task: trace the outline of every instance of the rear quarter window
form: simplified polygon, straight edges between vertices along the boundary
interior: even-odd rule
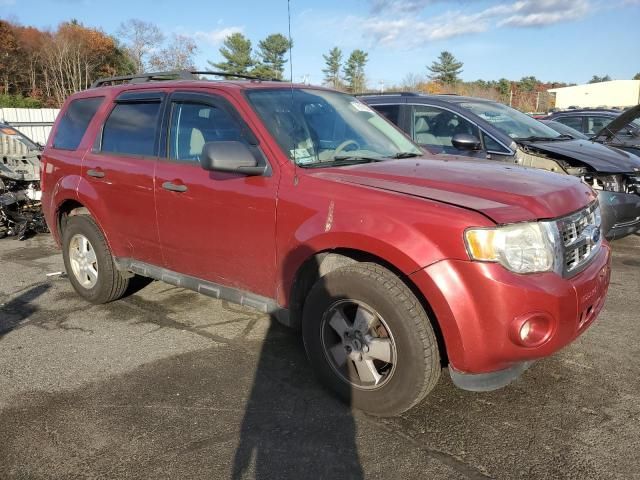
[[[76,150],[78,147],[86,131],[88,126],[105,97],[92,97],[72,100],[59,122],[53,142],[53,148],[65,150]]]

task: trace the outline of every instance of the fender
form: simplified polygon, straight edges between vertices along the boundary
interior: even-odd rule
[[[60,177],[51,190],[48,201],[43,201],[43,209],[48,226],[52,235],[58,246],[61,246],[61,233],[58,227],[58,222],[59,210],[65,201],[72,200],[77,201],[77,185],[81,178],[78,174]],[[44,190],[43,196],[47,196],[48,190]]]

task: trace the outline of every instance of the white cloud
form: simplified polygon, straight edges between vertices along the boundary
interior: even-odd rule
[[[374,43],[387,46],[410,47],[426,42],[446,39],[464,35],[482,33],[492,28],[507,27],[539,27],[552,24],[576,20],[588,15],[593,9],[592,0],[517,0],[506,4],[501,2],[475,12],[452,10],[431,18],[421,18],[417,15],[427,7],[437,3],[450,3],[471,5],[471,1],[457,0],[370,0],[372,15],[357,21],[363,26],[364,36],[372,39]]]
[[[229,26],[231,27],[226,27],[209,31],[198,31],[188,35],[199,41],[204,42],[215,46],[220,44],[230,35],[234,33],[241,33],[244,31],[244,27],[240,26]]]

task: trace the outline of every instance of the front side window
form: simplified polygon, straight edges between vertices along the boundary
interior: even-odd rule
[[[570,116],[563,116],[556,119],[555,121],[572,128],[580,132],[584,131],[583,130],[583,124],[582,117]]]
[[[153,156],[157,155],[156,135],[161,102],[129,102],[116,104],[105,124],[103,130],[101,149],[102,152],[114,153],[126,155]]]
[[[468,134],[478,137],[478,130],[476,126],[461,116],[451,111],[431,106],[415,106],[413,109],[413,117],[414,139],[418,144],[425,145],[439,153],[460,153],[452,144],[453,137],[457,134]]]
[[[372,107],[390,121],[399,127],[400,117],[400,105],[372,105]]]
[[[407,156],[418,156],[422,154],[421,150],[404,135],[368,106],[351,96],[337,92],[309,89],[276,89],[272,90],[258,89],[247,92],[248,100],[284,153],[293,161],[302,166],[321,166],[349,159],[370,161]]]
[[[459,105],[469,110],[494,126],[515,140],[523,140],[557,139],[561,135],[549,127],[525,114],[505,105],[492,102],[464,102]]]
[[[169,158],[176,160],[198,162],[205,143],[217,141],[243,141],[242,132],[236,121],[223,109],[205,104],[176,102],[172,104],[171,119],[171,125],[169,137]]]
[[[103,101],[105,97],[92,97],[72,100],[60,121],[53,141],[53,148],[67,150],[76,150],[78,147],[87,129],[90,122]]]

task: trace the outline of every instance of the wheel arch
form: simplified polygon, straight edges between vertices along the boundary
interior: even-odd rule
[[[300,328],[302,324],[302,313],[307,296],[314,284],[322,277],[334,270],[353,263],[368,262],[377,264],[387,269],[399,278],[414,294],[427,314],[436,337],[442,365],[445,366],[449,363],[443,335],[437,318],[427,299],[410,277],[390,262],[379,256],[363,250],[352,248],[335,248],[313,253],[305,259],[295,273],[288,297],[289,316],[290,324],[296,328]]]

